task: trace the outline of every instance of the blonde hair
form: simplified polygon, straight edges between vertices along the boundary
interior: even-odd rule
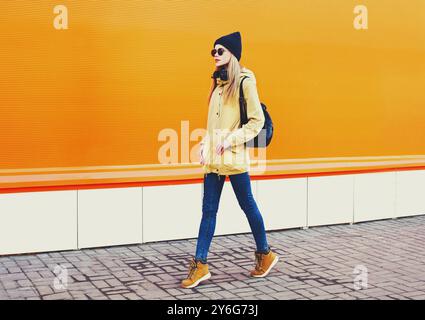
[[[227,66],[227,72],[229,81],[224,87],[223,95],[224,103],[229,102],[227,101],[236,100],[233,102],[238,103],[237,98],[238,98],[239,82],[241,70],[246,67],[242,66],[235,56],[231,54],[230,60]],[[208,98],[208,105],[209,105],[212,94],[217,86],[216,81],[213,77]],[[216,67],[215,71],[219,70],[219,67]]]

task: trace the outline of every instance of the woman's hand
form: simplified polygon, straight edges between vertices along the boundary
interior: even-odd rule
[[[223,143],[221,143],[217,144],[216,151],[216,152],[218,155],[222,155],[223,154],[225,149],[230,148],[231,145],[230,144],[225,138]]]

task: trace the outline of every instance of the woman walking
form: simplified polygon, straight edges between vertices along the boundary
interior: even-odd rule
[[[211,277],[208,267],[207,260],[208,251],[215,231],[217,213],[221,194],[225,179],[228,175],[239,204],[247,218],[256,243],[256,249],[255,254],[256,264],[250,275],[254,277],[265,277],[278,260],[278,256],[270,249],[267,240],[263,219],[252,193],[249,171],[249,151],[244,144],[259,134],[264,124],[265,119],[257,91],[255,75],[252,71],[244,67],[239,63],[242,49],[241,36],[238,31],[221,37],[215,41],[214,48],[211,53],[215,61],[216,68],[211,78],[213,79],[209,97],[209,108],[207,126],[207,134],[201,143],[200,154],[200,160],[204,171],[202,217],[200,225],[195,256],[191,258],[188,277],[181,282],[182,288],[192,288]],[[239,86],[243,77],[247,77],[243,82],[243,90],[247,108],[248,123],[240,127]]]

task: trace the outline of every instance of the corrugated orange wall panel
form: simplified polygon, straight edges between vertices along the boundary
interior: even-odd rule
[[[189,121],[190,129],[205,128],[207,113],[206,100],[214,64],[209,52],[216,37],[239,30],[243,39],[242,64],[255,72],[261,100],[268,106],[275,124],[275,134],[267,154],[268,159],[312,158],[352,156],[425,155],[425,0],[354,1],[312,0],[217,1],[177,0],[165,1],[107,0],[97,1],[1,0],[0,8],[0,169],[12,169],[147,164],[158,164],[158,150],[164,142],[158,140],[158,133],[166,127],[180,132],[181,121]],[[52,26],[55,15],[52,8],[61,3],[68,8],[69,30],[57,30]],[[368,30],[353,29],[354,8],[358,3],[368,7]],[[189,146],[194,147],[198,142],[193,140]]]

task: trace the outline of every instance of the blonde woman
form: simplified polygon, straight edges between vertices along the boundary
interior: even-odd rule
[[[267,241],[263,219],[252,193],[249,172],[249,151],[244,144],[259,134],[264,124],[265,119],[257,91],[255,75],[252,71],[239,64],[242,48],[240,32],[235,32],[217,39],[211,52],[214,59],[216,68],[212,76],[213,80],[208,100],[209,108],[207,127],[207,134],[201,143],[200,162],[203,166],[204,173],[203,190],[202,219],[200,225],[195,256],[190,260],[189,274],[181,283],[182,288],[192,288],[211,277],[208,267],[207,260],[208,251],[215,231],[216,219],[221,194],[225,179],[228,175],[239,204],[247,218],[255,240],[256,246],[255,256],[256,260],[256,266],[249,274],[254,277],[265,277],[277,262],[279,258],[270,248]],[[248,123],[240,127],[239,86],[243,77],[248,77],[243,82],[243,90],[247,108]]]

